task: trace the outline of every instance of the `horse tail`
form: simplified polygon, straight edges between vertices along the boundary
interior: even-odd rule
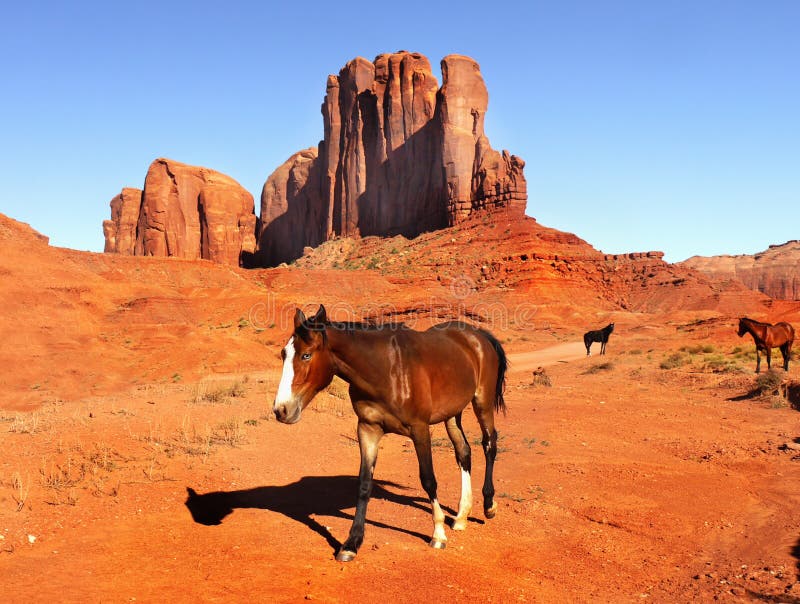
[[[506,375],[509,365],[506,353],[498,339],[491,333],[485,330],[480,330],[490,343],[494,349],[498,357],[498,375],[495,390],[495,398],[494,407],[496,412],[502,411],[505,416],[507,408],[504,397],[506,382]]]

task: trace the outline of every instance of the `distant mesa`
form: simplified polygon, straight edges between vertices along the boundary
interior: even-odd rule
[[[151,163],[145,179],[144,190],[126,188],[111,200],[111,220],[104,221],[105,251],[127,255],[150,256],[172,256],[189,259],[206,259],[220,263],[238,266],[255,251],[256,220],[253,196],[231,177],[207,168],[192,166],[160,157]]]
[[[768,249],[753,255],[724,255],[707,257],[694,256],[680,263],[684,267],[692,268],[713,277],[721,279],[737,279],[751,289],[762,292],[774,299],[793,300],[800,300],[800,241],[792,240],[780,245],[770,245]]]
[[[300,258],[304,248],[338,237],[416,235],[450,226],[477,212],[503,207],[522,216],[528,199],[523,160],[507,152],[493,150],[483,130],[488,103],[488,93],[477,63],[466,56],[450,55],[441,60],[442,87],[433,75],[428,59],[418,53],[402,52],[380,55],[372,62],[360,57],[352,60],[335,76],[329,76],[322,106],[324,139],[315,147],[296,152],[265,181],[261,196],[261,220],[257,221],[252,208],[252,199],[235,181],[217,172],[159,158],[149,167],[133,236],[131,216],[136,190],[126,189],[112,201],[112,218],[104,224],[107,252],[204,258],[231,264],[270,266]]]

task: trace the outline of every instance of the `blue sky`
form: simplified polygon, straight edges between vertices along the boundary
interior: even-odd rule
[[[492,146],[522,156],[529,188],[528,213],[543,224],[575,233],[606,253],[663,250],[669,262],[695,255],[753,253],[800,236],[800,2],[792,0],[578,1],[475,3],[402,2],[283,3],[241,2],[33,2],[4,7],[0,24],[0,210],[48,235],[54,245],[94,251],[103,250],[101,221],[109,216],[108,202],[124,186],[142,187],[148,164],[158,156],[217,169],[237,179],[258,201],[264,180],[295,151],[317,144],[322,136],[321,105],[328,73],[336,73],[351,58],[405,49],[426,54],[438,75],[439,59],[450,53],[468,54],[479,63],[491,97],[485,124]]]

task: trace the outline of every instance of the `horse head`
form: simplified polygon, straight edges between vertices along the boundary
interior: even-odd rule
[[[293,424],[300,420],[302,411],[312,400],[317,393],[330,384],[334,375],[334,362],[328,345],[327,330],[327,318],[324,306],[320,305],[316,314],[308,320],[300,309],[296,310],[292,335],[282,350],[283,370],[273,407],[276,418],[282,423]]]
[[[747,327],[746,318],[740,318],[739,321],[738,332],[737,332],[739,337],[742,337],[748,331]]]

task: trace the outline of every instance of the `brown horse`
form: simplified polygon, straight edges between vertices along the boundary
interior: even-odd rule
[[[788,372],[789,363],[794,336],[794,329],[789,323],[781,322],[774,325],[753,320],[745,317],[739,320],[738,334],[740,338],[746,333],[750,333],[755,341],[756,347],[757,364],[755,372],[760,373],[760,351],[765,350],[768,368],[771,369],[771,348],[776,347],[780,348],[784,360],[783,369]]]
[[[462,478],[460,503],[452,529],[464,530],[472,507],[471,473],[471,450],[461,424],[461,412],[471,402],[481,428],[486,465],[483,490],[485,516],[492,519],[498,507],[494,501],[493,468],[497,450],[497,433],[494,426],[494,411],[505,411],[504,392],[507,363],[505,352],[496,338],[486,331],[464,323],[448,322],[420,332],[398,325],[379,327],[329,322],[321,304],[318,312],[308,319],[299,309],[295,313],[293,334],[282,351],[283,371],[273,409],[278,420],[289,425],[300,420],[303,409],[337,376],[349,383],[349,395],[358,420],[357,432],[361,457],[356,511],[349,534],[336,556],[339,561],[352,561],[363,541],[366,511],[380,439],[386,432],[411,437],[418,458],[421,483],[431,502],[434,527],[430,545],[435,548],[445,548],[444,514],[437,500],[437,487],[432,461],[430,425],[443,421],[454,448]]]

